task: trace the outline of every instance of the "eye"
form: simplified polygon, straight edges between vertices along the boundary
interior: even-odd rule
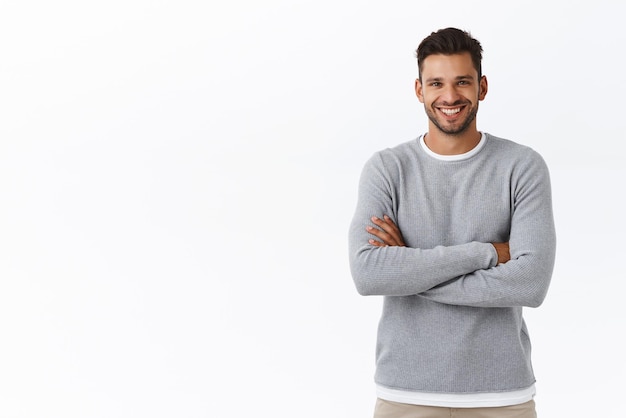
[[[468,85],[470,84],[469,81],[465,80],[461,80],[457,83],[460,85]]]
[[[441,86],[441,83],[439,82],[432,82],[431,85],[433,87],[437,87]]]

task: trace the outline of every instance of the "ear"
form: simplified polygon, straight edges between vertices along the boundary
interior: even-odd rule
[[[424,99],[423,94],[422,85],[419,79],[419,78],[415,80],[415,92],[418,99],[421,103],[424,103]]]
[[[480,101],[484,100],[488,90],[488,84],[486,76],[482,76],[479,85],[480,89],[479,90],[479,99]]]

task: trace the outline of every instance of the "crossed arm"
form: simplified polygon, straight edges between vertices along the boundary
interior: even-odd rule
[[[394,246],[398,246],[402,247],[406,246],[402,235],[399,229],[389,216],[384,215],[382,220],[375,216],[371,218],[372,221],[378,228],[367,225],[366,231],[376,237],[378,239],[369,239],[369,243],[377,247]],[[496,250],[498,257],[498,264],[502,264],[508,262],[510,259],[509,245],[508,241],[503,243],[491,243]]]
[[[452,247],[430,250],[423,250],[406,247],[405,241],[399,228],[389,216],[384,214],[383,218],[371,217],[371,221],[376,226],[366,226],[365,231],[372,236],[367,241],[374,251],[392,251],[397,255],[399,251],[420,254],[427,258],[425,251],[434,251],[433,256],[440,261],[422,267],[422,279],[415,282],[406,279],[404,266],[412,271],[411,264],[406,264],[398,259],[399,264],[384,264],[403,274],[402,278],[394,279],[395,275],[379,280],[374,276],[365,279],[365,283],[374,284],[372,288],[366,287],[364,294],[405,295],[412,294],[441,303],[477,307],[501,307],[522,306],[537,307],[543,302],[549,285],[552,270],[554,254],[551,243],[543,248],[545,251],[516,251],[514,263],[510,253],[509,242],[482,244],[478,243],[469,245],[491,245],[497,254],[497,262],[488,267],[477,267],[471,271],[452,273],[456,267],[463,266],[467,267],[466,253],[454,251]],[[373,263],[377,264],[380,259],[371,253]],[[444,254],[454,257],[446,263]],[[453,277],[453,279],[442,280],[442,276]]]
[[[349,232],[350,269],[358,292],[363,295],[404,296],[418,296],[445,304],[481,307],[539,306],[544,300],[551,279],[555,253],[555,234],[551,206],[549,178],[547,168],[541,159],[528,155],[516,169],[519,173],[511,184],[515,191],[515,200],[509,230],[499,235],[507,242],[495,242],[476,240],[459,244],[418,247],[409,247],[392,215],[398,216],[396,204],[399,191],[391,185],[401,183],[396,172],[387,170],[380,158],[373,158],[364,169],[360,182],[358,204]]]
[[[537,307],[543,302],[550,282],[553,255],[551,251],[525,253],[517,250],[514,263],[510,253],[509,242],[482,244],[478,243],[467,244],[478,250],[480,245],[491,245],[497,254],[497,258],[491,266],[476,267],[470,271],[454,273],[456,268],[467,268],[468,253],[455,251],[452,247],[429,250],[423,250],[406,247],[401,231],[389,216],[384,214],[383,218],[371,217],[374,226],[365,227],[366,232],[373,237],[367,240],[373,251],[370,255],[373,263],[377,264],[379,260],[377,251],[394,252],[397,256],[401,252],[407,251],[412,254],[422,254],[424,262],[432,259],[428,252],[438,261],[421,266],[422,276],[415,276],[415,281],[406,278],[405,273],[412,270],[411,265],[397,259],[400,264],[384,264],[404,276],[387,275],[379,281],[374,275],[364,279],[367,286],[362,294],[405,295],[413,294],[437,302],[454,305],[481,307],[503,307],[522,306]],[[450,255],[454,258],[445,261]]]

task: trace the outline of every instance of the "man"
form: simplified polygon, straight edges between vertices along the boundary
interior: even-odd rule
[[[433,33],[422,41],[417,50],[419,77],[415,83],[415,92],[429,119],[427,133],[413,140],[374,154],[364,166],[359,185],[358,203],[349,231],[350,268],[357,290],[361,295],[384,295],[384,303],[378,331],[375,380],[377,389],[375,418],[424,417],[535,417],[535,380],[531,363],[531,343],[522,315],[523,306],[538,307],[543,301],[549,286],[554,264],[556,239],[553,219],[549,173],[543,158],[529,147],[477,130],[476,116],[479,102],[487,95],[488,83],[481,70],[482,46],[468,32],[448,27]]]

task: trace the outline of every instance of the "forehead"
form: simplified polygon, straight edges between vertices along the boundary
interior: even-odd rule
[[[473,65],[470,53],[466,53],[446,55],[442,54],[436,54],[430,55],[422,61],[422,65],[421,74],[422,78],[455,78],[461,76],[468,76],[477,77],[477,72]]]

